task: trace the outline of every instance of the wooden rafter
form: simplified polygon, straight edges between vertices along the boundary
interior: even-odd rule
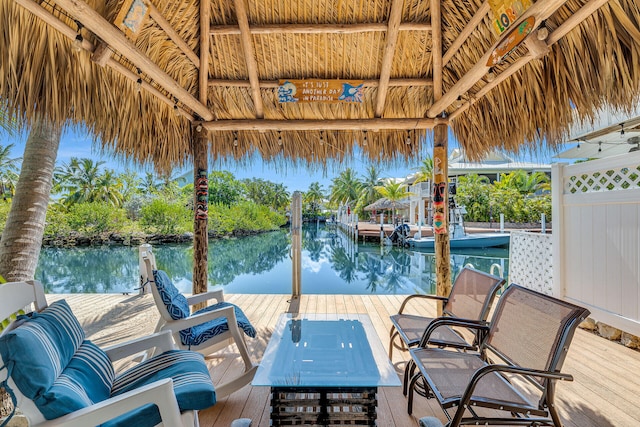
[[[457,37],[444,55],[443,58],[443,65],[444,67],[460,48],[489,12],[490,8],[488,1],[485,1],[476,12],[474,15]]]
[[[55,29],[70,40],[74,40],[76,36],[76,31],[69,27],[46,9],[31,0],[15,0],[17,4],[23,7]],[[119,62],[108,56],[105,66],[106,65],[118,72],[133,82],[137,82],[139,76],[123,65]],[[141,88],[149,92],[170,107],[174,107],[174,101],[170,99],[163,93],[147,82],[142,81]],[[98,47],[84,38],[81,48],[89,52],[94,52]],[[193,120],[191,114],[179,107],[178,113],[188,119]]]
[[[239,30],[240,28],[241,44],[245,59],[249,77],[256,114],[256,118],[264,118],[264,109],[263,102],[260,91],[259,78],[257,67],[257,63],[254,52],[253,44],[250,31],[247,12],[244,0],[234,0]]]
[[[485,76],[490,67],[487,66],[487,62],[496,46],[501,42],[501,38],[490,48],[470,70],[443,95],[441,99],[435,102],[429,109],[427,113],[428,117],[436,117],[452,104],[455,100],[466,92],[481,79]],[[535,2],[511,27],[516,28],[523,21],[532,15],[536,18],[536,26],[547,18],[568,0],[548,0]]]
[[[210,17],[210,0],[200,0],[200,47],[199,70],[199,98],[201,103],[207,106],[208,88],[208,83],[209,77],[208,73],[209,67],[209,58],[210,54],[209,49],[210,35],[209,37]]]
[[[213,119],[213,114],[190,93],[180,85],[157,65],[147,56],[139,50],[126,38],[124,34],[82,0],[58,0],[57,4],[66,10],[72,16],[79,21],[89,30],[121,54],[174,97],[203,118],[209,120]]]
[[[188,58],[192,61],[195,66],[200,67],[200,61],[198,57],[195,53],[171,25],[157,8],[150,1],[148,4],[151,18],[164,30],[167,35]]]
[[[382,119],[356,119],[334,120],[262,120],[258,119],[236,120],[221,120],[205,122],[202,123],[203,127],[211,131],[310,131],[329,130],[360,131],[369,130],[373,131],[384,130],[399,130],[432,129],[437,123],[448,123],[447,119],[412,118]]]
[[[389,86],[400,87],[409,87],[413,86],[417,87],[432,86],[434,82],[430,79],[410,78],[405,78],[401,79],[389,79]],[[209,81],[209,87],[251,87],[250,81],[246,80],[233,80],[213,79]],[[271,89],[278,88],[279,84],[279,80],[260,80],[259,85],[261,89]],[[377,80],[368,79],[363,81],[364,87],[378,87],[380,82]]]
[[[586,19],[590,15],[597,11],[599,8],[608,3],[608,0],[592,0],[586,4],[549,35],[546,41],[547,46],[550,46],[557,42]],[[534,53],[528,53],[517,60],[501,73],[491,82],[486,85],[476,93],[473,99],[465,103],[453,113],[448,117],[453,120],[465,111],[478,100],[487,94],[491,90],[518,71],[536,57]]]
[[[431,10],[432,32],[432,51],[433,73],[433,87],[434,101],[437,101],[441,98],[443,90],[443,77],[442,38],[442,28],[441,5],[441,0],[431,0],[430,5]]]
[[[252,25],[249,30],[252,35],[279,34],[347,34],[371,32],[384,32],[388,30],[388,24],[382,23],[357,23],[355,24],[296,24],[264,25]],[[210,35],[236,35],[241,34],[239,27],[230,25],[212,27],[210,31]],[[431,31],[431,24],[427,23],[416,23],[406,22],[400,24],[398,31]]]
[[[388,27],[386,35],[386,41],[381,68],[375,110],[375,118],[381,118],[384,110],[389,84],[391,69],[399,32],[399,29],[402,17],[402,8],[405,0],[392,0],[390,13],[388,21]]]

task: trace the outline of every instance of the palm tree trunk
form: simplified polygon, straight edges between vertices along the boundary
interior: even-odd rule
[[[26,143],[21,170],[12,204],[0,242],[0,274],[8,281],[17,281],[30,280],[34,277],[41,247],[44,230],[46,214],[52,183],[52,178],[62,130],[39,118],[34,124]]]

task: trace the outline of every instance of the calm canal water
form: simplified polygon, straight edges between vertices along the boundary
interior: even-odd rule
[[[303,228],[302,275],[302,294],[388,294],[433,293],[435,289],[435,258],[433,254],[404,248],[384,247],[371,243],[356,245],[340,232],[320,226],[313,225]],[[287,229],[239,239],[211,240],[209,250],[209,285],[221,285],[227,293],[291,294],[291,275],[290,240]],[[35,277],[42,282],[47,293],[136,293],[139,279],[138,247],[84,247],[80,248],[43,248]],[[158,268],[166,271],[180,290],[186,293],[191,293],[192,263],[193,254],[190,243],[154,246]],[[508,269],[508,248],[453,252],[451,259],[454,277],[468,263],[481,270],[489,272],[493,264],[499,265],[506,277]]]

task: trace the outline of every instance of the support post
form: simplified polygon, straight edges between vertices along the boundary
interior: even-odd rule
[[[292,300],[301,297],[301,264],[302,238],[301,234],[302,220],[302,195],[299,191],[295,191],[292,196],[291,213],[291,236],[292,242],[291,246],[292,272]]]
[[[193,148],[194,176],[194,252],[193,281],[192,294],[203,293],[207,291],[208,281],[208,169],[208,150],[206,132],[202,126],[194,128]]]
[[[434,181],[433,204],[434,209],[433,220],[433,225],[435,241],[436,268],[437,288],[437,295],[444,296],[448,296],[450,292],[451,288],[450,253],[448,217],[448,125],[437,125],[434,130]],[[442,316],[442,304],[438,304],[438,316]]]

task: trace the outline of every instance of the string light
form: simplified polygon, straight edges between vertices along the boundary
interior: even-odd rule
[[[323,131],[320,132],[319,144],[322,145],[324,144]]]
[[[233,144],[234,146],[238,146],[238,139],[237,132],[234,131],[234,135]]]
[[[363,146],[367,146],[368,142],[367,137],[367,132],[365,129],[364,134]]]
[[[137,68],[138,77],[137,81],[136,92],[140,93],[142,86],[143,81],[141,75],[141,69],[139,68]]]
[[[176,112],[178,111],[178,98],[176,97],[174,97],[174,107],[173,107]]]
[[[278,145],[281,146],[282,146],[282,140],[281,131],[278,131]]]
[[[602,152],[602,147],[601,149],[602,142],[597,143],[599,144],[598,152],[600,152],[598,153]]]
[[[410,145],[411,143],[411,139],[409,131],[407,131],[407,136],[405,141],[406,145]]]
[[[624,127],[624,123],[622,123],[620,124],[621,128],[620,135],[623,136],[624,136],[625,132]]]
[[[73,49],[78,52],[82,49],[83,37],[81,34],[81,30],[83,29],[83,24],[77,20],[75,22],[77,26],[77,33],[75,38],[73,42]]]

